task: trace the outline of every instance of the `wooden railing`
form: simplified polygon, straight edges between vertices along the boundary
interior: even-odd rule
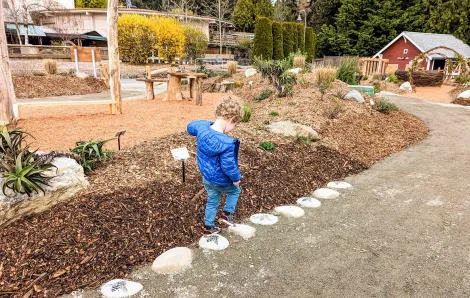
[[[9,58],[25,58],[48,59],[64,59],[71,60],[71,47],[67,46],[58,46],[36,45],[17,45],[9,44],[8,47]],[[104,47],[99,48],[102,60],[108,60],[108,48]]]
[[[389,61],[388,59],[372,58],[363,58],[359,59],[359,65],[361,72],[362,75],[366,76],[381,75],[385,75],[388,67]]]

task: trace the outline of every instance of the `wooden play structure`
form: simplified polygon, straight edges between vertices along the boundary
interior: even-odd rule
[[[360,68],[362,76],[366,76],[370,77],[374,75],[385,75],[388,67],[389,61],[388,59],[374,58],[360,58],[359,61]]]

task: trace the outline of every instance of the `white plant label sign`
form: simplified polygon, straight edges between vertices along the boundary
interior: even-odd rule
[[[189,153],[186,147],[181,147],[183,148],[179,148],[171,149],[171,151],[173,156],[176,161],[182,160],[186,160],[186,159],[190,158],[190,157]]]

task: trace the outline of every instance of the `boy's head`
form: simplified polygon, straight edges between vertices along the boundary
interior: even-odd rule
[[[217,119],[222,119],[227,121],[227,125],[224,132],[229,132],[234,129],[235,124],[239,122],[242,116],[242,112],[241,107],[238,101],[232,96],[228,96],[221,99],[217,106],[215,111],[215,115]]]

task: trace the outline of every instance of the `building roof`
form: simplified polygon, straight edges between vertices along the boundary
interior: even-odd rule
[[[461,40],[450,34],[421,33],[419,32],[403,32],[373,57],[377,57],[398,40],[403,37],[405,38],[418,48],[421,52],[425,52],[432,49],[440,46],[444,46],[450,48],[454,50],[458,53],[466,57],[466,58],[470,58],[470,46],[466,44]],[[455,57],[454,52],[446,49],[438,49],[434,52],[438,52],[450,58]],[[431,53],[430,57],[435,58],[442,58],[442,56],[435,54]]]

